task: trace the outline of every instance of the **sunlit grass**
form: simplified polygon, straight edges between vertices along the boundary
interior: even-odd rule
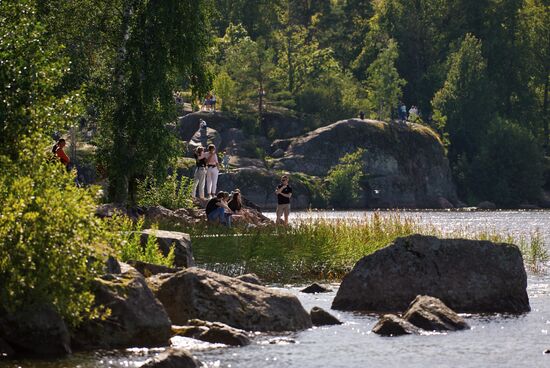
[[[299,220],[289,227],[271,226],[251,229],[197,226],[184,230],[191,234],[196,261],[202,266],[224,274],[235,275],[252,272],[269,282],[298,282],[312,280],[338,281],[349,271],[360,258],[386,246],[398,237],[416,234],[434,235],[439,237],[477,239],[517,244],[523,254],[526,264],[536,271],[540,270],[542,264],[549,259],[540,233],[531,234],[529,240],[524,237],[517,239],[510,235],[489,230],[485,230],[474,233],[465,228],[443,233],[433,225],[421,223],[420,218],[396,212],[385,216],[376,213],[359,218],[349,218],[333,220],[314,218]]]

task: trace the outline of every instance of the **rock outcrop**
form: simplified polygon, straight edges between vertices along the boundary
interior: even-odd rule
[[[190,236],[188,234],[179,232],[149,229],[141,231],[141,241],[144,246],[147,243],[149,236],[154,235],[158,243],[159,248],[165,257],[168,255],[172,246],[174,247],[174,262],[176,267],[193,267],[195,263],[193,255]]]
[[[164,352],[146,362],[140,367],[145,368],[197,368],[201,367],[201,363],[192,356],[188,351],[181,349],[169,349]]]
[[[459,239],[440,239],[431,236],[413,235],[397,239],[387,247],[361,259],[344,278],[332,304],[332,309],[380,312],[403,312],[417,295],[428,295],[439,298],[450,308],[458,312],[475,313],[522,313],[530,310],[528,296],[526,291],[527,279],[521,254],[516,245]]]
[[[4,340],[6,345],[2,347],[2,353],[8,355],[16,353],[18,355],[44,357],[56,357],[65,355],[71,353],[70,342],[70,333],[63,319],[52,306],[46,305],[36,305],[34,306],[29,306],[12,314],[0,316],[0,340]]]
[[[332,166],[336,165],[341,157],[360,148],[367,150],[363,158],[363,170],[367,177],[364,193],[365,202],[360,207],[427,207],[436,208],[440,206],[443,198],[455,203],[457,198],[452,180],[448,161],[445,155],[443,145],[435,133],[427,127],[413,123],[401,124],[392,124],[371,120],[350,119],[341,121],[318,129],[291,140],[283,158],[276,160],[275,168],[292,172],[300,172],[315,176],[325,176]]]
[[[174,324],[184,325],[190,319],[199,319],[207,321],[224,323],[236,328],[255,331],[293,331],[305,329],[311,327],[311,319],[296,297],[288,293],[253,284],[212,272],[196,268],[188,268],[173,274],[161,274],[148,278],[149,285],[164,306]]]
[[[75,347],[79,349],[141,347],[164,346],[169,345],[169,340],[171,336],[171,322],[163,307],[148,287],[143,276],[127,264],[121,263],[121,274],[106,274],[100,279],[96,280],[94,287],[95,303],[109,308],[110,314],[104,319],[99,318],[85,323],[74,332],[72,339]]]
[[[262,285],[262,283],[258,276],[257,275],[253,273],[251,273],[247,274],[241,275],[235,278],[245,282],[251,283],[257,285]]]
[[[178,272],[181,268],[175,268],[154,264],[149,263],[140,261],[135,261],[131,260],[127,262],[127,263],[134,268],[146,278],[157,274],[164,273],[173,273]]]

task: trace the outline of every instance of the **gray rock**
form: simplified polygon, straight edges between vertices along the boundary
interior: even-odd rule
[[[522,313],[530,310],[528,297],[526,291],[527,279],[521,254],[516,245],[461,239],[440,239],[431,236],[414,235],[397,239],[387,247],[361,259],[344,278],[332,304],[332,309],[384,312],[403,312],[417,295],[428,295],[439,298],[450,308],[458,312],[475,313]]]
[[[311,319],[314,326],[335,325],[339,325],[343,323],[320,307],[313,307],[310,312]]]
[[[126,262],[133,267],[145,277],[149,277],[161,273],[175,273],[181,269],[169,267],[138,261],[131,260]]]
[[[212,144],[218,149],[220,148],[222,140],[220,133],[214,129],[207,127],[207,143]],[[191,139],[188,143],[188,153],[191,154],[195,151],[197,147],[202,146],[201,139],[201,134],[199,129]]]
[[[12,314],[0,317],[0,336],[15,353],[23,355],[30,355],[42,357],[52,357],[63,356],[71,353],[70,344],[70,335],[67,326],[62,318],[53,306],[45,305],[35,305],[16,312]]]
[[[407,321],[395,315],[391,314],[387,314],[382,316],[375,326],[373,327],[372,332],[383,336],[397,336],[409,334],[420,334],[421,330]]]
[[[219,112],[212,113],[208,112],[197,112],[188,114],[180,118],[177,124],[176,130],[179,138],[184,141],[190,141],[194,134],[199,130],[200,124],[200,119],[206,120],[208,127],[209,127],[223,134],[226,129],[236,128],[238,129],[242,128],[242,122],[232,118],[223,113]]]
[[[251,273],[247,274],[241,275],[237,277],[236,278],[242,281],[257,285],[262,285],[262,283],[258,276],[257,275],[253,273]]]
[[[110,315],[105,319],[98,319],[86,322],[73,333],[74,346],[80,349],[86,350],[98,348],[115,348],[165,346],[169,344],[169,340],[171,336],[171,322],[163,307],[148,287],[143,276],[138,271],[126,264],[121,263],[122,273],[114,276],[112,280],[108,281],[103,278],[96,280],[94,287],[95,303],[110,308]]]
[[[174,245],[174,253],[175,257],[174,262],[176,267],[192,267],[195,263],[193,255],[190,236],[188,234],[179,232],[149,229],[141,231],[141,241],[144,246],[152,233],[156,238],[159,244],[159,248],[165,256],[169,254],[170,248]]]
[[[491,210],[496,209],[496,205],[492,202],[488,201],[481,201],[477,206],[477,208],[482,209],[486,209]]]
[[[452,203],[445,198],[443,197],[438,197],[437,200],[437,208],[444,209],[451,209],[455,207]],[[459,204],[459,202],[456,203]]]
[[[294,117],[275,112],[268,112],[263,115],[262,127],[265,135],[272,139],[288,138],[298,136],[304,132],[305,126],[303,121]]]
[[[202,219],[200,213],[193,209],[178,209],[173,211],[161,206],[153,206],[145,209],[144,214],[147,221],[151,223],[158,223],[171,226],[173,228],[181,227],[195,224],[205,218],[204,211],[202,211]]]
[[[3,359],[9,359],[14,357],[15,353],[11,346],[5,341],[1,338],[0,339],[0,361]]]
[[[280,148],[277,149],[270,155],[274,158],[280,158],[284,156],[284,151]]]
[[[163,304],[173,323],[182,325],[191,319],[198,319],[215,322],[221,322],[240,329],[256,331],[293,331],[305,329],[311,327],[311,319],[296,297],[288,293],[253,284],[212,272],[196,268],[188,268],[173,274],[161,274],[148,278],[147,281],[157,297]]]
[[[550,349],[548,349],[544,351],[544,354],[550,354]]]
[[[219,343],[232,346],[245,346],[250,344],[250,340],[246,332],[242,330],[234,328],[225,324],[218,322],[209,322],[196,319],[190,320],[186,326],[172,326],[172,331],[178,335],[192,338],[212,343]]]
[[[292,139],[283,158],[276,160],[275,169],[303,173],[315,176],[325,176],[341,157],[360,148],[368,150],[362,159],[364,173],[368,175],[364,188],[363,196],[366,202],[359,204],[363,207],[418,207],[435,208],[439,207],[438,198],[443,197],[454,203],[457,198],[448,162],[443,145],[436,134],[427,127],[412,123],[405,125],[388,124],[383,122],[371,120],[350,119],[337,122]]]
[[[324,293],[329,292],[332,290],[328,288],[326,288],[316,283],[313,283],[313,284],[301,290],[302,293]]]
[[[428,296],[422,296],[418,295],[415,299],[403,317],[407,321],[424,330],[431,331],[442,331],[446,330],[451,331],[460,330],[469,328],[468,324],[464,321],[465,320],[449,308],[439,299]]]
[[[145,364],[140,367],[145,368],[197,368],[201,367],[201,363],[192,356],[188,351],[181,349],[175,349],[171,348],[160,354],[154,358],[148,360]]]

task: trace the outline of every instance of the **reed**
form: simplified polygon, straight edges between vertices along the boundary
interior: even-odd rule
[[[540,233],[530,235],[530,239],[523,238],[517,239],[510,235],[497,233],[489,230],[473,233],[466,228],[448,233],[444,233],[432,225],[421,224],[418,217],[408,216],[398,212],[387,215],[376,213],[359,218],[349,218],[338,220],[317,219],[311,218],[295,222],[291,227],[270,226],[252,229],[197,226],[187,229],[192,238],[195,258],[201,266],[223,274],[236,275],[253,272],[265,281],[282,283],[289,282],[302,282],[314,280],[336,281],[341,279],[354,265],[362,257],[386,246],[398,237],[414,234],[422,234],[443,237],[477,239],[518,244],[523,253],[526,264],[535,270],[540,269],[540,265],[549,259]]]

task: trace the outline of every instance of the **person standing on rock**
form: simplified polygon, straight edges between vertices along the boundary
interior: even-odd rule
[[[207,124],[205,120],[200,119],[200,126],[199,130],[200,132],[200,137],[201,145],[204,147],[208,146],[207,145],[208,136],[207,133]]]
[[[206,181],[206,192],[209,197],[215,197],[217,187],[217,183],[219,172],[219,163],[215,147],[213,144],[208,146],[208,151],[206,154],[206,162],[207,166]]]
[[[276,187],[275,193],[277,196],[276,221],[277,224],[284,223],[285,226],[288,225],[288,219],[290,211],[290,199],[292,196],[292,189],[289,183],[289,178],[286,174],[281,177],[281,183]],[[284,222],[280,219],[284,215]]]
[[[196,163],[196,167],[194,175],[193,188],[191,196],[196,199],[197,190],[198,188],[198,194],[199,198],[204,200],[205,182],[207,169],[206,168],[206,156],[204,152],[204,147],[198,146],[194,154],[195,159]]]

